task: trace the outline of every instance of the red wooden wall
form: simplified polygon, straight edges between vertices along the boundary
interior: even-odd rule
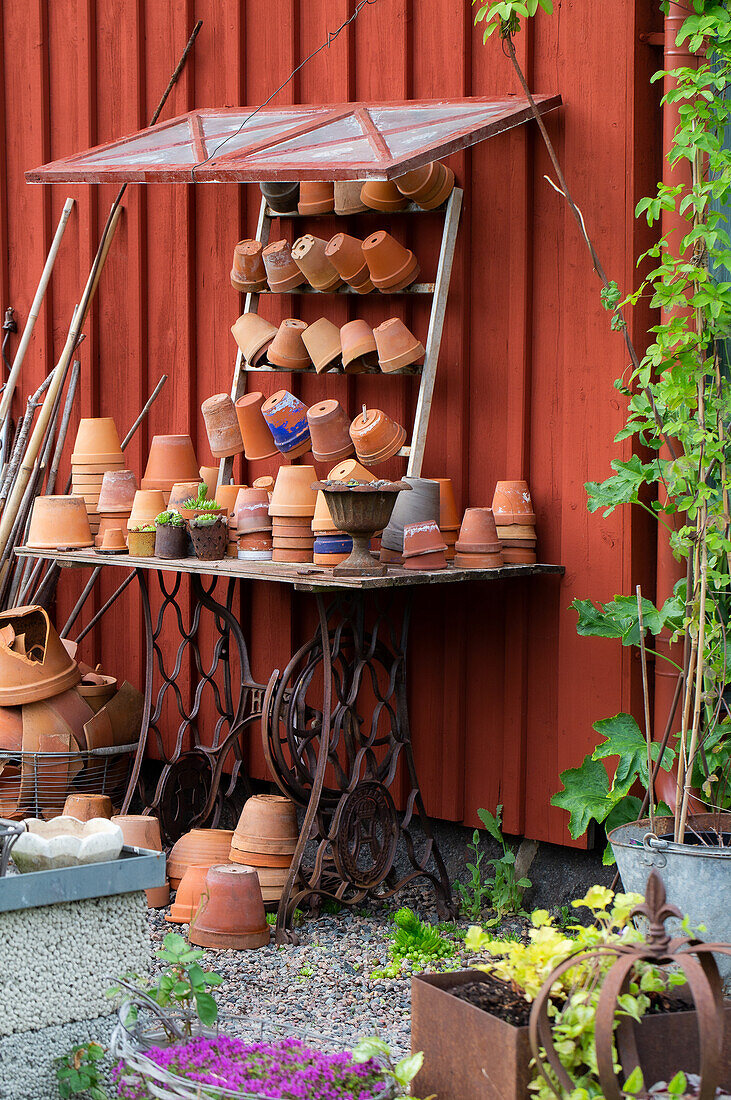
[[[590,265],[568,208],[543,179],[551,167],[537,133],[528,125],[452,158],[465,200],[424,472],[453,478],[461,506],[490,504],[495,479],[529,477],[538,517],[540,559],[565,563],[566,577],[435,590],[417,599],[410,660],[412,730],[428,811],[442,818],[475,823],[477,808],[503,801],[508,831],[566,843],[565,814],[548,806],[561,769],[579,762],[592,742],[592,721],[638,703],[637,678],[628,650],[577,638],[569,605],[576,596],[607,598],[639,581],[652,593],[655,549],[644,522],[621,512],[606,519],[586,513],[583,483],[606,476],[623,410],[612,381],[627,365],[622,339],[610,331]],[[0,307],[12,305],[23,324],[64,197],[78,199],[24,369],[23,392],[34,388],[58,355],[115,189],[26,186],[24,170],[145,126],[197,18],[204,27],[163,118],[197,107],[260,103],[354,8],[350,0],[3,0],[0,42]],[[148,440],[156,431],[191,432],[202,462],[209,460],[199,405],[209,393],[229,389],[235,348],[228,328],[241,309],[228,279],[233,244],[254,231],[260,193],[253,185],[131,186],[82,349],[81,415],[113,415],[124,433],[161,373],[171,378],[130,450],[130,465],[141,474]],[[547,123],[607,271],[625,287],[634,281],[633,259],[647,243],[632,216],[635,203],[658,176],[660,123],[657,95],[647,81],[661,59],[639,34],[659,26],[653,0],[557,0],[553,17],[540,16],[517,44],[531,87],[563,95],[564,106]],[[499,94],[520,88],[495,38],[484,47],[467,0],[378,0],[363,9],[354,25],[300,71],[275,103]],[[283,663],[307,630],[306,611],[276,585],[255,585],[250,625],[254,674],[261,680]],[[309,377],[291,383],[306,401],[325,395],[347,398],[352,413],[365,401],[409,420],[416,392],[414,379]],[[142,637],[137,598],[133,595],[106,617],[95,654],[113,671],[141,683]],[[427,275],[438,251],[439,218],[429,215],[407,229]],[[267,299],[267,315],[315,318],[319,308],[311,299]],[[395,305],[423,337],[427,329],[425,304]],[[357,300],[358,314],[376,322],[386,316],[383,301]],[[81,581],[66,577],[59,598],[60,621]],[[355,316],[353,302],[330,300],[333,321]],[[242,471],[245,479],[271,470],[271,462]],[[261,752],[252,746],[252,767],[264,777]],[[631,319],[639,344],[648,316]],[[262,389],[288,385],[288,376],[273,376]],[[106,577],[97,601],[112,589]]]

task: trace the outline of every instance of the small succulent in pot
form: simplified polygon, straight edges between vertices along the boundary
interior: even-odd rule
[[[226,511],[213,499],[206,497],[207,490],[206,485],[203,481],[200,485],[197,496],[187,499],[180,507],[180,514],[184,519],[189,521],[199,514],[210,515],[222,515]]]
[[[220,560],[224,558],[229,534],[227,516],[219,514],[198,514],[189,521],[189,529],[196,556],[199,560]]]
[[[155,556],[168,560],[188,557],[188,534],[183,517],[177,511],[166,511],[161,513],[156,517],[155,526],[156,533],[154,550]]]
[[[151,557],[155,555],[156,532],[156,525],[144,525],[137,528],[128,529],[128,549],[131,556],[144,557]]]

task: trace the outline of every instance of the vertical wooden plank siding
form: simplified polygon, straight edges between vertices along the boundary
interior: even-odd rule
[[[606,598],[640,581],[653,595],[656,534],[642,517],[588,515],[583,482],[606,477],[624,407],[611,383],[626,365],[622,338],[610,331],[585,251],[567,207],[543,179],[552,170],[538,133],[529,124],[450,159],[465,198],[424,468],[425,476],[451,476],[460,507],[489,504],[498,478],[529,478],[537,510],[540,559],[566,563],[566,579],[476,585],[415,598],[410,674],[412,732],[427,808],[435,816],[475,824],[478,807],[503,802],[507,830],[566,844],[565,815],[548,805],[561,769],[579,762],[591,744],[594,720],[639,703],[637,669],[628,652],[575,636],[574,597]],[[78,199],[23,372],[22,395],[38,384],[59,351],[115,188],[27,186],[25,169],[145,126],[196,19],[205,23],[183,77],[169,99],[163,118],[197,107],[260,103],[354,11],[355,0],[278,0],[275,19],[270,0],[5,0],[0,17],[0,310],[12,304],[22,327],[65,195]],[[81,415],[113,415],[123,434],[163,371],[171,379],[129,451],[129,465],[141,476],[152,435],[190,431],[201,463],[211,462],[199,405],[207,395],[229,389],[235,349],[229,329],[244,304],[228,283],[233,244],[255,230],[260,194],[254,185],[132,186],[82,351]],[[621,0],[605,7],[564,0],[559,14],[538,17],[516,44],[531,87],[563,94],[564,106],[547,123],[606,268],[624,287],[634,282],[634,256],[648,244],[647,230],[633,220],[634,205],[657,177],[660,148],[658,99],[647,80],[659,61],[639,33],[658,27],[653,0]],[[484,45],[469,7],[446,0],[378,0],[285,86],[273,103],[500,94],[521,90],[496,38]],[[242,613],[257,680],[283,665],[312,627],[309,602],[262,583],[242,591]],[[308,402],[337,396],[354,416],[362,404],[382,408],[411,427],[416,383],[410,378],[263,376],[247,382],[265,393],[289,385]],[[271,318],[329,316],[338,324],[360,315],[374,325],[395,314],[425,337],[429,303],[374,295],[367,299],[264,297],[261,311]],[[142,668],[139,598],[129,592],[83,654],[140,685]],[[441,227],[437,214],[408,220],[395,215],[388,228],[417,251],[426,277],[434,272]],[[307,223],[276,222],[272,237],[335,233],[335,219]],[[370,214],[336,224],[362,238],[385,220]],[[69,609],[80,579],[64,577],[58,599],[59,619]],[[249,482],[278,464],[237,462],[236,477]],[[639,348],[651,318],[644,304],[630,320]],[[267,778],[256,736],[247,750],[252,773]],[[184,664],[180,680],[184,696],[192,689],[192,668]],[[404,460],[390,460],[382,472],[401,476]],[[168,711],[164,736],[173,741],[177,722]],[[94,600],[108,596],[113,582],[105,577]],[[200,722],[204,733],[213,727],[207,711]]]

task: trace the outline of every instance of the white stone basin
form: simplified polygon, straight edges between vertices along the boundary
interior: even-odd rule
[[[104,818],[97,818],[84,822],[69,816],[60,816],[47,821],[35,818],[26,819],[23,823],[25,830],[12,847],[12,860],[20,873],[61,868],[107,861],[117,859],[123,846],[123,835],[120,826]]]

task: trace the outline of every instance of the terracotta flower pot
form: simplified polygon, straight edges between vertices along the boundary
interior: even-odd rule
[[[351,424],[350,433],[359,461],[368,466],[374,465],[397,454],[406,439],[405,429],[379,409],[370,409],[356,417]]]
[[[315,535],[327,535],[337,533],[337,528],[332,518],[324,495],[322,491],[317,491],[315,510],[311,524],[311,529]]]
[[[270,853],[264,853],[252,852],[232,845],[229,857],[231,862],[256,868],[258,873],[260,868],[279,869],[288,869],[292,864],[292,855],[274,855]]]
[[[126,540],[128,533],[128,516],[122,513],[117,513],[105,514],[99,513],[99,527],[95,539],[95,546],[102,546],[104,535],[107,530],[115,529],[121,531],[123,538]]]
[[[325,317],[321,317],[303,330],[302,337],[303,342],[318,374],[339,366],[341,354],[340,329]]]
[[[236,520],[237,532],[240,535],[271,530],[271,518],[268,513],[269,503],[269,493],[264,489],[242,488],[237,495],[234,510]]]
[[[455,553],[453,560],[455,568],[468,569],[480,569],[499,568],[504,564],[503,551],[488,553]]]
[[[350,425],[349,418],[338,401],[334,399],[327,399],[308,408],[307,417],[310,431],[312,451],[316,461],[332,463],[351,454],[354,448],[349,429]]]
[[[90,461],[97,464],[106,462],[123,460],[120,442],[116,427],[111,417],[103,418],[81,418],[79,425],[71,458],[72,464],[81,464]]]
[[[453,189],[455,183],[454,174],[451,169],[440,162],[436,161],[406,173],[394,181],[399,191],[406,197],[424,209],[430,210],[436,208],[444,203]]]
[[[266,358],[267,351],[277,332],[276,326],[256,313],[250,312],[241,315],[230,329],[246,362],[252,365],[256,365]]]
[[[110,797],[102,794],[77,794],[68,794],[63,809],[63,816],[70,816],[84,822],[97,818],[112,819],[112,803]]]
[[[146,850],[159,852],[163,850],[159,822],[156,817],[143,815],[116,815],[111,819],[122,829],[125,845]],[[167,906],[170,900],[170,887],[167,881],[163,886],[146,889],[147,904],[149,908],[161,908]]]
[[[201,480],[181,482],[173,484],[167,504],[167,510],[174,510],[179,511],[188,499],[197,498]],[[214,483],[214,494],[215,492],[215,481]]]
[[[196,828],[186,833],[175,842],[168,858],[168,875],[172,888],[177,889],[185,871],[191,865],[210,865],[227,861],[233,830]]]
[[[204,400],[201,407],[211,451],[214,457],[219,458],[230,457],[243,452],[243,442],[233,402],[228,393],[218,393]]]
[[[384,181],[368,180],[363,185],[361,191],[361,201],[368,207],[372,209],[387,212],[399,211],[406,207],[407,201],[398,189],[393,181]]]
[[[218,516],[213,524],[198,527],[193,522],[189,523],[189,530],[196,557],[200,560],[211,561],[220,560],[225,556],[228,539],[228,524],[223,516]]]
[[[279,855],[290,855],[294,853],[299,836],[299,831],[295,808],[290,799],[281,795],[264,794],[251,796],[245,803],[232,838],[232,848],[244,848],[249,851]]]
[[[230,278],[233,289],[241,293],[258,292],[266,288],[267,282],[266,273],[262,257],[262,243],[256,240],[247,239],[237,243],[234,250],[233,263]]]
[[[188,532],[185,526],[180,527],[169,525],[156,525],[155,556],[163,559],[172,560],[186,558],[188,554]]]
[[[272,517],[272,534],[277,541],[283,538],[305,538],[312,539],[312,530],[310,516]]]
[[[196,458],[190,436],[186,435],[157,435],[153,437],[143,480],[140,487],[145,490],[161,490],[169,493],[176,482],[196,480],[198,476],[199,464]]]
[[[308,282],[315,290],[323,292],[333,290],[342,285],[342,280],[338,272],[326,255],[327,242],[310,234],[305,234],[296,240],[292,248],[292,258],[305,276]]]
[[[404,525],[404,541],[403,554],[404,558],[430,554],[447,549],[436,520],[430,519],[415,523]]]
[[[125,537],[120,527],[108,527],[104,532],[98,545],[99,549],[105,552],[125,552],[127,549]]]
[[[510,524],[535,524],[536,518],[527,481],[521,480],[515,481],[501,481],[497,482],[492,504],[492,508],[496,522],[502,526]]]
[[[314,539],[311,533],[310,534],[293,536],[285,536],[275,533],[273,536],[272,545],[274,550],[291,550],[312,551],[314,543]]]
[[[363,319],[348,322],[341,327],[340,334],[343,367],[348,372],[357,372],[375,367],[378,361],[376,340],[372,329]]]
[[[277,213],[290,213],[296,211],[299,196],[300,186],[299,182],[268,182],[259,184],[260,190],[266,199],[270,208]]]
[[[206,890],[206,879],[209,865],[203,864],[195,864],[187,867],[177,887],[176,897],[165,919],[172,923],[190,923],[200,908],[202,898]],[[171,885],[175,886],[171,877]]]
[[[312,550],[303,550],[281,549],[274,547],[272,554],[272,561],[287,564],[304,564],[312,561]]]
[[[220,865],[209,868],[199,912],[191,924],[189,935],[190,942],[202,947],[234,950],[257,949],[267,945],[270,939],[270,930],[266,920],[262,893],[257,872],[253,868],[234,865]]]
[[[77,496],[38,496],[34,502],[26,544],[30,547],[39,549],[82,548],[94,546],[86,507],[82,498]]]
[[[445,550],[426,553],[422,555],[403,556],[403,567],[410,570],[427,571],[437,570],[447,568],[446,547]]]
[[[505,546],[503,549],[502,554],[505,564],[522,564],[527,565],[536,564],[537,560],[537,553],[533,550],[523,549]]]
[[[247,486],[240,484],[223,484],[218,487],[215,497],[216,503],[223,509],[225,514],[230,517],[234,514],[237,499],[241,490],[245,490]]]
[[[325,250],[325,255],[330,263],[337,271],[342,279],[361,294],[369,293],[375,288],[370,277],[368,265],[363,254],[361,241],[344,233],[337,233],[328,243]]]
[[[303,215],[308,214],[320,214],[332,212],[334,208],[334,186],[332,182],[322,181],[301,181],[300,186],[298,212]]]
[[[314,466],[304,465],[302,466],[281,466],[278,472],[269,508],[270,516],[303,517],[313,517],[317,492],[310,486],[317,480]]]
[[[334,181],[334,211],[337,215],[344,216],[364,211],[369,209],[361,200],[362,181],[357,180],[353,181]]]
[[[129,529],[127,538],[127,542],[129,553],[132,557],[153,557],[155,553],[156,531],[148,531]]]
[[[252,483],[252,488],[261,488],[266,489],[270,496],[273,491],[275,483],[275,478],[271,475],[263,475],[255,479]]]
[[[378,350],[378,359],[381,370],[385,373],[389,373],[403,369],[408,366],[423,362],[426,353],[424,347],[399,318],[394,317],[385,321],[374,330],[374,336]]]
[[[261,408],[262,414],[271,432],[276,446],[281,453],[293,458],[305,453],[310,447],[310,437],[306,406],[287,390],[280,390],[271,395],[263,404]]]
[[[253,391],[238,399],[235,404],[236,413],[243,442],[245,456],[248,461],[255,461],[272,457],[278,453],[268,426],[261,413],[261,408],[264,401],[263,393],[257,391]]]
[[[348,459],[339,463],[330,470],[327,476],[327,480],[336,481],[352,481],[371,482],[377,479],[375,476],[355,459]]]
[[[165,510],[166,505],[162,490],[138,490],[135,494],[131,511],[128,521],[128,530],[154,523],[156,516]]]
[[[237,545],[237,552],[241,551],[261,553],[269,552],[269,557],[272,549],[272,536],[271,529],[268,530],[244,533],[238,536]]]
[[[370,235],[363,243],[363,252],[369,267],[372,282],[381,291],[396,292],[406,287],[418,277],[420,269],[414,253],[402,245],[385,231],[381,230]]]
[[[282,321],[268,352],[269,363],[293,371],[306,369],[311,366],[311,360],[302,338],[303,331],[308,327],[305,321],[289,318]]]
[[[262,253],[270,289],[274,293],[286,293],[306,283],[306,278],[292,258],[289,242],[283,239],[265,246]]]
[[[438,523],[440,511],[439,488],[436,482],[423,478],[405,477],[404,481],[411,486],[411,491],[400,493],[398,497],[388,525],[382,535],[382,547],[400,554],[403,552],[404,528],[407,524],[420,522],[431,519]]]
[[[130,513],[137,488],[136,478],[134,472],[126,469],[107,471],[102,477],[98,511],[107,513],[124,512]]]
[[[502,546],[497,534],[493,511],[488,508],[469,508],[465,511],[456,546],[457,553],[493,553],[501,551]]]
[[[449,537],[445,534],[459,531],[462,515],[457,507],[452,480],[448,478],[431,478],[439,485],[440,501],[440,508],[439,525],[440,529],[445,536],[445,541],[449,542]],[[456,541],[456,536],[452,538],[452,542]]]
[[[15,706],[47,699],[66,691],[78,684],[81,675],[75,660],[69,655],[44,609],[35,605],[10,610],[0,613],[0,706]]]
[[[97,713],[114,697],[118,689],[118,682],[115,677],[98,672],[85,672],[76,688],[77,693],[91,709],[92,713]]]

